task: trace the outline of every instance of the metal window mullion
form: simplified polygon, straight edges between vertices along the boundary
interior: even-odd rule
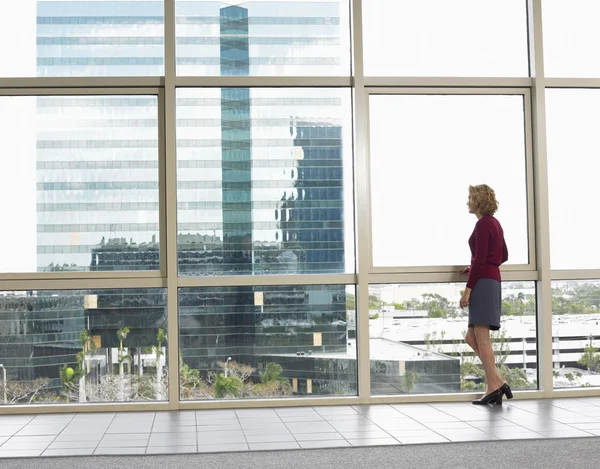
[[[545,84],[546,88],[584,88],[593,89],[600,88],[600,78],[545,78]]]
[[[176,87],[201,87],[205,88],[242,87],[246,88],[287,87],[291,88],[298,87],[348,87],[352,86],[354,80],[350,77],[296,77],[274,76],[223,76],[215,77],[206,76],[202,77],[176,77]]]
[[[532,86],[532,79],[528,77],[510,78],[512,77],[364,77],[364,85],[369,88],[389,87],[387,88],[418,87],[459,88],[465,87],[472,88],[496,88],[500,90],[503,88],[527,88]]]
[[[165,167],[164,175],[165,197],[165,210],[161,215],[164,219],[166,230],[166,249],[164,256],[166,263],[168,325],[168,396],[169,408],[173,410],[179,409],[180,396],[179,391],[179,336],[178,313],[178,290],[177,233],[177,179],[176,156],[176,105],[175,16],[175,0],[165,0],[164,4],[165,32],[164,48],[165,61],[165,85],[164,94],[165,98],[164,117]]]
[[[73,94],[73,90],[89,88],[105,89],[114,88],[153,88],[164,86],[164,78],[159,76],[153,77],[145,77],[140,77],[34,77],[12,78],[0,78],[0,89],[22,90],[51,88],[64,89]]]
[[[464,276],[459,275],[456,273],[392,273],[376,274],[370,273],[368,279],[370,284],[414,284],[425,283],[429,284],[444,283],[460,283],[464,284],[465,280]],[[535,271],[517,271],[513,272],[502,272],[503,281],[507,282],[518,281],[538,281],[538,273]]]
[[[251,275],[229,276],[212,276],[182,277],[178,278],[178,286],[187,288],[194,287],[231,287],[254,286],[301,285],[352,285],[356,283],[356,274],[309,274],[307,275]]]
[[[355,213],[355,248],[357,264],[356,309],[358,395],[361,402],[371,402],[369,307],[369,291],[368,276],[371,264],[370,217],[370,207],[369,168],[367,147],[368,117],[368,96],[364,84],[363,35],[362,15],[363,7],[363,0],[352,0],[352,28],[354,91],[354,149]]]
[[[0,96],[28,96],[32,97],[45,96],[132,96],[145,96],[158,95],[161,89],[160,87],[148,87],[140,88],[136,87],[130,88],[126,87],[112,88],[91,88],[89,87],[75,88],[45,87],[39,88],[2,88],[0,85]]]
[[[110,278],[46,279],[0,280],[0,291],[16,291],[39,290],[77,290],[100,289],[160,288],[164,288],[166,284],[166,280],[161,278],[141,278],[123,277],[121,278]]]
[[[530,63],[531,75],[534,81],[532,91],[532,121],[534,174],[536,242],[537,266],[539,276],[537,294],[538,313],[537,318],[538,350],[538,384],[545,397],[552,397],[553,391],[552,303],[549,229],[549,194],[546,126],[545,84],[544,69],[542,15],[542,0],[529,0],[527,5],[529,24]]]
[[[551,272],[551,276],[552,280],[593,280],[600,279],[600,269],[581,269],[577,270],[555,270]]]

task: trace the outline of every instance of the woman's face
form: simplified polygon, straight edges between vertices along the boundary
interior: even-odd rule
[[[470,194],[469,193],[468,201],[467,206],[468,204],[469,213],[474,214],[476,214],[478,210],[474,200]]]

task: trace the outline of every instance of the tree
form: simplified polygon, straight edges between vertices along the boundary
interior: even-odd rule
[[[406,371],[404,374],[403,379],[403,383],[405,390],[406,393],[410,393],[413,391],[417,381],[418,381],[419,376],[416,372]]]
[[[584,353],[578,362],[581,365],[589,371],[596,372],[600,371],[600,354],[598,353],[598,349],[590,344],[584,348]]]
[[[450,303],[448,299],[436,293],[427,293],[422,295],[423,301],[420,307],[428,311],[428,316],[432,318],[446,318],[450,315],[454,315],[456,311],[454,307]]]
[[[50,381],[48,378],[38,378],[33,381],[9,381],[5,383],[0,381],[0,395],[3,396],[6,392],[7,401],[8,404],[29,403],[35,402],[37,398],[46,388]]]
[[[126,339],[131,330],[127,327],[118,330],[117,335],[119,342],[119,374],[122,375],[124,374],[123,362],[129,360],[129,356],[124,356],[124,350],[123,343]]]
[[[369,309],[372,310],[380,310],[383,305],[383,302],[375,295],[369,295]]]
[[[356,299],[354,294],[352,294],[348,293],[347,295],[346,293],[346,310],[349,311],[355,311],[356,309]]]

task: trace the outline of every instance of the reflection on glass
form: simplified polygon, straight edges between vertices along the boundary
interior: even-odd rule
[[[145,1],[133,0],[20,0],[13,2],[5,2],[3,14],[12,21],[4,21],[0,30],[0,55],[3,59],[0,65],[0,77],[124,76],[155,76],[164,74],[164,2],[160,0]]]
[[[494,189],[500,204],[497,217],[503,225],[509,252],[509,264],[528,264],[528,236],[524,101],[522,96],[498,95],[371,95],[370,100],[370,146],[373,249],[373,262],[376,267],[405,266],[468,265],[471,254],[467,243],[477,219],[467,210],[468,185],[486,183]]]
[[[459,309],[459,301],[465,283],[455,284],[422,284],[370,285],[369,290],[370,345],[371,363],[371,390],[374,395],[451,393],[463,391],[483,391],[485,387],[485,374],[479,359],[464,341],[468,326],[468,311]],[[532,389],[537,388],[536,291],[534,282],[504,282],[501,287],[503,296],[501,330],[491,333],[492,344],[500,373],[513,389]]]
[[[266,89],[225,88],[221,89],[181,89],[177,97],[177,121],[179,268],[180,275],[211,275],[341,273],[354,270],[353,246],[352,159],[350,93],[348,89]]]
[[[354,297],[355,287],[339,285],[321,286],[227,287],[215,288],[184,288],[179,291],[180,352],[182,361],[180,365],[181,399],[225,399],[301,397],[335,395],[356,395],[357,387],[355,315],[348,307],[348,299]]]
[[[579,280],[575,281],[552,281],[553,326],[553,363],[554,387],[559,388],[600,386],[600,280]]]
[[[597,269],[600,265],[600,248],[597,235],[600,225],[597,217],[589,215],[595,212],[600,202],[600,194],[597,189],[597,176],[600,170],[600,161],[596,156],[600,147],[597,136],[597,131],[600,120],[597,109],[600,105],[600,91],[592,89],[548,89],[547,94],[548,176],[549,180],[551,263],[553,270],[568,269]]]
[[[348,0],[276,0],[268,2],[249,2],[238,5],[202,0],[176,0],[177,73],[181,75],[207,75],[211,76],[228,75],[273,76],[348,76],[350,72],[350,20]]]
[[[17,404],[80,403],[167,400],[166,289],[132,289],[128,290],[48,291],[0,292],[0,363],[6,371],[6,381],[0,382],[0,398],[7,397],[0,404]]]
[[[112,271],[117,270],[155,270],[159,268],[158,236],[159,232],[158,181],[158,99],[154,96],[49,96],[45,97],[0,97],[0,125],[4,132],[0,146],[7,157],[0,159],[0,204],[7,227],[0,234],[0,272]]]
[[[521,77],[529,75],[526,0],[497,0],[493,1],[467,0],[369,0],[363,9],[364,37],[364,56],[365,74],[371,76],[456,76]]]

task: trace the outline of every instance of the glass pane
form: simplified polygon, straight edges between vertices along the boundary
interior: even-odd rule
[[[182,358],[180,373],[182,399],[233,399],[303,397],[337,395],[357,395],[356,326],[354,311],[348,310],[348,301],[355,296],[355,286],[330,285],[322,286],[225,287],[213,288],[180,288],[179,301],[180,352]]]
[[[109,76],[155,76],[164,74],[164,0],[141,1],[137,0],[19,0],[3,4],[3,14],[0,20],[0,77],[20,77]]]
[[[600,313],[600,280],[580,280],[576,281],[552,281],[553,326],[553,360],[554,388],[600,386]]]
[[[503,226],[510,256],[509,264],[528,264],[528,242],[524,104],[522,96],[496,95],[371,95],[370,100],[370,143],[373,232],[373,261],[375,266],[417,266],[468,265],[471,257],[468,244],[476,219],[467,213],[468,185],[486,183],[495,190],[500,206],[497,216]]]
[[[108,271],[117,270],[155,270],[159,268],[158,171],[158,99],[154,96],[53,96],[49,97],[0,97],[0,148],[5,157],[0,159],[0,209],[7,224],[0,232],[0,272]]]
[[[354,272],[353,227],[351,100],[349,89],[267,89],[225,88],[221,89],[179,89],[177,96],[177,117],[179,268],[180,275],[221,275],[339,273]]]
[[[600,19],[600,3],[596,0],[578,0],[574,2],[566,2],[562,0],[542,0],[545,73],[547,77],[565,77],[588,78],[600,77],[600,63],[594,59],[600,39],[600,31],[597,26]]]
[[[468,327],[468,309],[460,310],[459,301],[465,286],[462,282],[450,284],[421,284],[369,285],[370,322],[371,391],[374,395],[451,393],[463,391],[471,392],[485,390],[485,375],[481,362],[464,340]],[[502,287],[502,308],[501,329],[490,334],[498,368],[502,376],[513,389],[537,389],[536,282],[503,282]]]
[[[0,292],[0,361],[6,371],[6,382],[0,381],[0,397],[6,396],[4,404],[93,403],[107,402],[167,400],[167,336],[166,289],[116,289],[111,290],[61,290],[16,292],[10,291]]]
[[[371,76],[463,76],[518,77],[529,76],[528,62],[527,14],[525,0],[497,0],[493,1],[469,0],[369,0],[363,9],[364,39],[364,58],[365,74]]]
[[[597,157],[600,146],[597,137],[597,131],[600,120],[597,110],[600,105],[600,90],[585,90],[549,89],[547,93],[547,129],[550,220],[551,264],[553,269],[600,269],[600,247],[597,240],[597,235],[600,225],[596,216],[589,216],[595,212],[600,202],[600,194],[597,189],[597,176],[600,169],[600,162]]]
[[[348,0],[281,0],[249,2],[235,5],[209,0],[176,0],[177,71],[179,75],[240,76],[348,76],[350,72],[350,20]]]

